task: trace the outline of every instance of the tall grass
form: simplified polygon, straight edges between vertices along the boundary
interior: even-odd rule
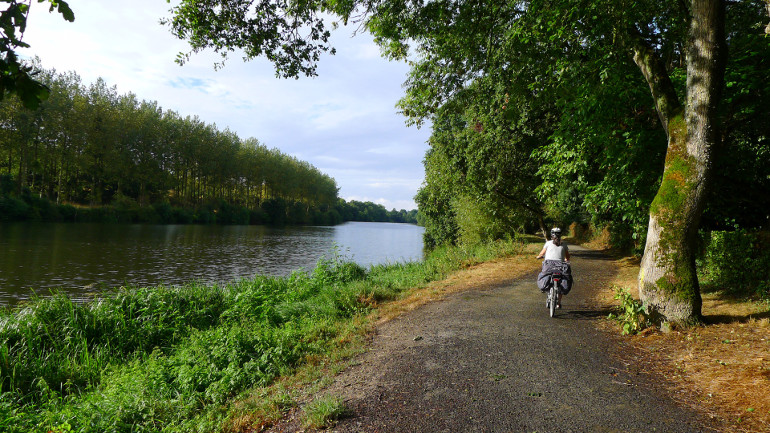
[[[312,272],[298,271],[285,278],[258,277],[221,286],[211,286],[193,283],[178,287],[125,288],[98,300],[81,305],[62,295],[36,299],[22,306],[0,313],[0,430],[10,432],[78,432],[218,431],[233,399],[255,387],[265,385],[314,356],[328,352],[338,345],[346,326],[379,303],[396,299],[406,290],[446,276],[457,268],[499,255],[516,253],[519,244],[510,240],[482,248],[449,248],[434,252],[425,261],[373,266],[367,270],[338,256],[321,259]]]

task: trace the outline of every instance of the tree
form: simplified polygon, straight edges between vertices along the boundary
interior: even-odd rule
[[[0,2],[7,4],[6,9],[0,13],[0,101],[8,94],[16,93],[26,107],[32,109],[37,108],[41,101],[48,97],[49,88],[34,78],[39,72],[30,65],[26,65],[19,60],[15,50],[21,47],[30,47],[22,41],[30,8],[29,2],[14,0],[0,0]],[[74,22],[74,14],[65,1],[59,0],[37,0],[38,3],[46,2],[50,3],[49,13],[56,9],[68,22]]]
[[[639,280],[639,289],[642,300],[655,308],[665,321],[690,322],[699,320],[701,313],[701,299],[695,265],[695,251],[700,220],[706,203],[708,185],[710,181],[712,152],[719,140],[719,127],[718,114],[726,62],[725,3],[719,0],[692,0],[690,13],[689,36],[685,50],[687,70],[686,103],[681,103],[663,63],[649,43],[641,38],[634,44],[634,60],[649,84],[660,120],[667,134],[668,146],[662,182],[650,209],[647,239]]]

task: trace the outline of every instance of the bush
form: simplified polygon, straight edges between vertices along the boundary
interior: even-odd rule
[[[571,236],[579,242],[584,242],[590,240],[593,234],[590,224],[573,222],[569,227],[569,232]]]
[[[216,215],[206,208],[201,208],[203,209],[199,209],[195,215],[194,222],[204,224],[215,223],[216,221]]]
[[[80,209],[78,220],[82,222],[107,223],[117,223],[118,221],[117,215],[113,207],[100,207],[84,208]]]
[[[169,223],[173,223],[173,213],[171,205],[168,201],[162,201],[164,202],[159,202],[152,205],[153,208],[159,217],[160,222],[168,224]]]
[[[6,196],[11,194],[17,190],[17,184],[12,175],[8,174],[0,175],[0,195]]]
[[[133,199],[122,194],[116,194],[112,201],[112,205],[116,212],[118,221],[122,223],[134,223],[139,221],[139,216],[140,208],[137,202]]]
[[[153,206],[143,206],[138,209],[137,214],[137,222],[145,223],[149,223],[156,224],[161,222],[161,217]]]
[[[59,205],[59,212],[61,216],[61,220],[65,222],[74,222],[77,220],[78,212],[77,208],[69,204]]]
[[[194,222],[194,213],[191,209],[175,207],[173,210],[173,219],[176,223],[181,224],[189,224]]]
[[[25,219],[30,209],[30,206],[22,200],[9,196],[0,196],[0,220],[5,221],[17,221]]]
[[[249,210],[249,223],[252,225],[261,225],[269,223],[269,217],[266,212],[261,209]]]
[[[646,307],[640,302],[633,298],[627,289],[616,288],[616,292],[614,299],[619,300],[620,304],[617,309],[617,313],[610,314],[610,318],[618,321],[621,326],[623,335],[637,334],[650,325],[650,318]]]
[[[737,230],[735,231],[713,231],[702,235],[703,249],[702,258],[698,260],[700,279],[705,290],[722,291],[738,296],[770,298],[770,251],[767,247],[770,236],[766,233],[755,230]]]
[[[267,199],[262,202],[261,208],[267,215],[269,219],[269,223],[278,226],[284,225],[287,223],[286,208],[286,204],[284,200],[280,199]]]

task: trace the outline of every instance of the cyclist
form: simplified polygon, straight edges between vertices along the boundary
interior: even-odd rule
[[[562,295],[569,292],[572,284],[571,273],[569,266],[570,253],[566,244],[562,242],[561,235],[561,228],[555,227],[551,231],[551,240],[547,241],[541,251],[536,257],[539,259],[544,257],[541,273],[538,276],[538,286],[541,291],[547,291],[551,275],[555,269],[560,269],[563,263],[567,264],[565,272],[566,280],[564,285],[559,288],[556,308],[561,308],[561,303]]]

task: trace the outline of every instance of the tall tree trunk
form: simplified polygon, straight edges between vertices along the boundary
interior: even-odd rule
[[[546,228],[545,223],[543,217],[543,215],[539,213],[537,217],[541,232],[546,242],[550,239],[548,230]]]
[[[659,321],[686,324],[700,321],[702,303],[695,265],[695,253],[697,233],[705,202],[710,172],[711,151],[715,145],[718,136],[717,108],[720,102],[725,63],[724,0],[691,0],[692,13],[687,54],[687,102],[685,107],[681,107],[663,65],[650,48],[640,45],[636,47],[634,58],[648,82],[660,117],[668,136],[668,146],[662,182],[651,206],[647,239],[639,277],[640,297],[653,311]]]

